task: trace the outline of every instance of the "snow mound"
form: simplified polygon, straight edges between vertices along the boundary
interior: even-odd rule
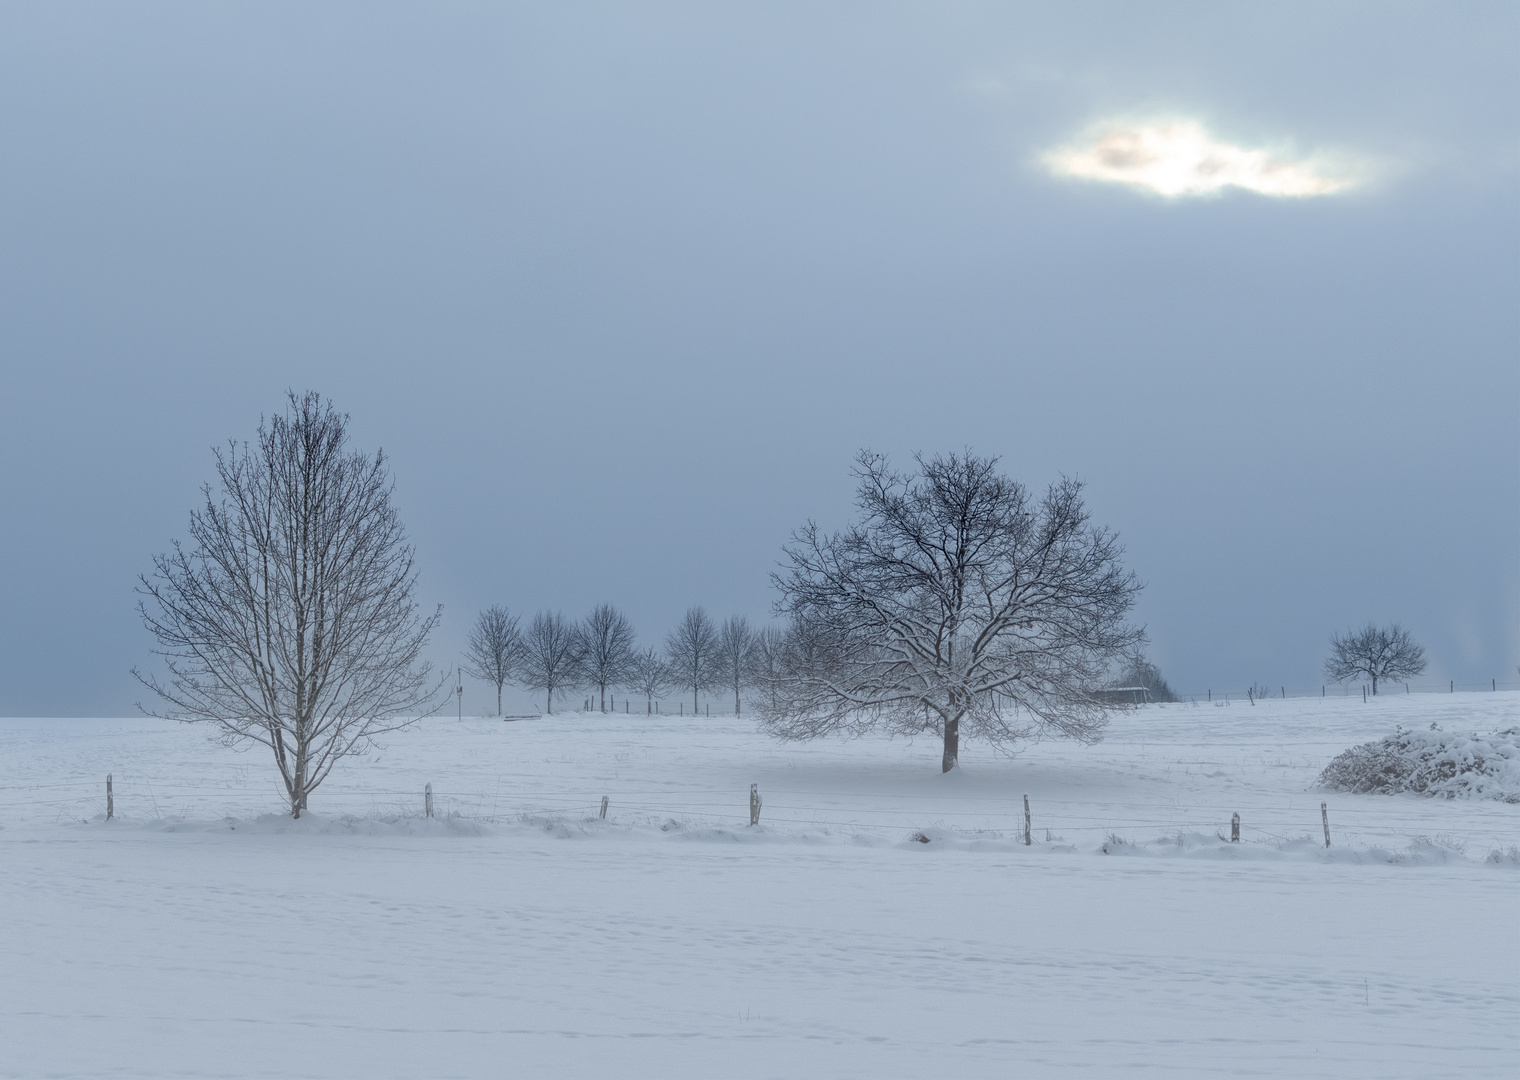
[[[1520,727],[1513,727],[1487,735],[1446,733],[1433,725],[1430,731],[1413,731],[1400,727],[1394,735],[1349,749],[1331,761],[1319,776],[1318,785],[1328,790],[1353,793],[1397,794],[1406,791],[1429,797],[1494,799],[1520,804]]]

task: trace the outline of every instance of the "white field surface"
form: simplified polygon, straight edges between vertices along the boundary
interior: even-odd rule
[[[773,743],[744,721],[568,715],[532,721],[434,719],[391,739],[383,754],[339,768],[298,823],[285,818],[265,751],[230,752],[195,728],[148,720],[0,720],[0,1076],[500,1077],[505,1076],[1054,1076],[1513,1077],[1520,1074],[1520,804],[1320,793],[1310,786],[1333,755],[1404,725],[1488,732],[1520,721],[1520,693],[1146,707],[1118,718],[1098,747],[1042,742],[1012,760],[968,744],[960,771],[941,777],[934,740]],[[746,827],[749,784],[764,796],[761,828]],[[114,774],[117,820],[103,821],[105,773]],[[1030,796],[1035,843],[1022,844],[1022,796]],[[1243,818],[1243,843],[1220,842],[1233,810]],[[432,781],[439,819],[421,818],[423,784]],[[1328,802],[1334,847],[1324,849],[1319,803]]]

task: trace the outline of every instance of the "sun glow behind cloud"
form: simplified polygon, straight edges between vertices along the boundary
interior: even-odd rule
[[[1271,197],[1298,198],[1328,195],[1345,191],[1357,182],[1350,172],[1311,158],[1297,160],[1281,154],[1227,143],[1212,136],[1203,125],[1190,119],[1147,122],[1112,122],[1099,126],[1083,139],[1045,154],[1042,161],[1057,175],[1132,185],[1169,197],[1210,195],[1232,186]]]

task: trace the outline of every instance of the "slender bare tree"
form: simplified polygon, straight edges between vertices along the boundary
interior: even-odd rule
[[[560,612],[538,612],[524,635],[524,648],[519,670],[524,685],[531,689],[545,690],[546,695],[546,713],[552,714],[555,697],[576,686],[581,676],[581,642],[576,626]]]
[[[1076,481],[1062,480],[1034,504],[1024,487],[997,472],[997,460],[967,453],[917,459],[917,474],[895,474],[882,456],[863,452],[857,459],[859,521],[841,533],[825,535],[811,522],[796,533],[786,552],[790,567],[772,578],[781,595],[776,609],[792,619],[783,671],[761,698],[762,725],[782,738],[810,738],[834,732],[858,733],[877,727],[894,733],[935,732],[943,738],[942,770],[956,766],[962,733],[1006,750],[1035,734],[1060,734],[1086,741],[1099,739],[1111,707],[1099,693],[1111,661],[1138,645],[1144,635],[1124,621],[1141,585],[1120,567],[1121,549],[1113,533],[1091,524]]]
[[[635,634],[632,623],[612,605],[602,604],[596,607],[579,626],[581,668],[585,680],[599,691],[601,712],[607,712],[606,694],[608,687],[622,685],[629,676],[634,656],[633,648]]]
[[[1361,630],[1334,635],[1331,640],[1331,652],[1324,665],[1325,674],[1331,681],[1342,682],[1365,676],[1370,679],[1373,696],[1377,694],[1380,681],[1408,679],[1423,674],[1427,663],[1423,649],[1402,625],[1394,623],[1382,628],[1370,623]]]
[[[629,684],[632,689],[646,695],[646,714],[652,714],[654,700],[672,685],[672,676],[667,666],[654,648],[648,647],[634,655],[629,678]]]
[[[203,485],[204,506],[190,514],[190,544],[154,558],[154,572],[139,579],[139,613],[157,643],[168,677],[132,672],[164,702],[159,717],[215,725],[227,745],[258,743],[272,750],[294,818],[340,760],[367,750],[377,736],[409,725],[440,707],[442,683],[419,657],[442,609],[423,616],[414,599],[414,556],[391,500],[393,487],[383,452],[370,456],[348,449],[347,419],[316,393],[289,394],[287,414],[261,420],[255,445],[232,443],[214,455],[221,490]]]
[[[502,714],[502,693],[504,685],[511,680],[521,659],[524,646],[518,618],[501,605],[494,605],[480,613],[466,643],[464,672],[472,677],[494,684],[498,695],[498,715]]]
[[[698,606],[689,609],[676,629],[668,635],[666,645],[666,660],[675,684],[692,690],[694,716],[698,708],[698,693],[712,686],[717,675],[718,635],[710,618],[702,607]]]
[[[734,694],[736,718],[741,713],[741,691],[750,683],[756,636],[747,619],[741,615],[725,619],[718,632],[718,646],[715,666],[717,670],[716,681],[720,681],[725,691],[732,690]]]
[[[765,691],[780,678],[787,661],[788,636],[785,630],[775,625],[767,625],[755,631],[750,656],[748,680],[749,685]]]

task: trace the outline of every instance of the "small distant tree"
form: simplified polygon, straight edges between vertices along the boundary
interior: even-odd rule
[[[1147,690],[1150,700],[1158,702],[1174,702],[1178,700],[1157,666],[1146,658],[1143,652],[1137,651],[1128,657],[1115,685],[1126,687],[1142,687]]]
[[[577,627],[560,612],[538,612],[522,637],[524,646],[519,671],[524,684],[530,689],[543,690],[546,694],[546,713],[552,714],[554,698],[577,685],[581,671],[581,642]]]
[[[190,544],[154,558],[154,573],[140,578],[138,610],[167,667],[168,679],[132,671],[164,703],[163,718],[214,725],[227,745],[260,744],[272,751],[294,819],[307,809],[307,800],[343,758],[364,753],[378,736],[407,726],[440,707],[442,683],[419,657],[442,609],[423,615],[414,599],[414,555],[391,499],[393,486],[383,453],[368,455],[349,448],[347,417],[316,393],[289,394],[286,414],[261,421],[254,445],[234,442],[214,455],[221,490],[203,486],[204,504],[190,514]]]
[[[772,577],[780,595],[776,612],[792,619],[783,672],[761,699],[762,726],[780,738],[801,739],[880,728],[892,733],[934,732],[943,738],[942,770],[955,768],[962,731],[1004,748],[1036,734],[1059,734],[1089,742],[1099,739],[1111,708],[1101,692],[1112,662],[1137,646],[1143,635],[1124,621],[1141,584],[1120,566],[1122,550],[1112,532],[1092,524],[1077,481],[1062,480],[1036,502],[1023,486],[997,472],[997,459],[967,454],[917,458],[917,473],[894,473],[882,456],[863,452],[857,459],[859,521],[840,533],[825,534],[810,522],[792,537],[786,570]]]
[[[579,630],[582,674],[585,680],[599,691],[601,712],[607,712],[606,694],[609,687],[623,684],[629,676],[634,655],[633,648],[635,633],[632,623],[612,605],[600,604],[580,624]]]
[[[732,690],[734,697],[736,718],[741,712],[741,692],[751,681],[756,636],[747,619],[741,615],[727,618],[719,629],[715,680],[721,683],[725,691]]]
[[[1340,682],[1366,677],[1371,681],[1372,693],[1377,694],[1380,681],[1408,679],[1423,674],[1427,663],[1423,648],[1415,642],[1407,630],[1396,622],[1383,628],[1370,623],[1360,630],[1334,635],[1331,640],[1331,652],[1324,665],[1325,674],[1331,681]]]
[[[654,700],[662,695],[672,684],[672,676],[665,662],[653,647],[647,647],[633,655],[628,682],[629,687],[635,691],[646,695],[646,714],[652,714]]]
[[[522,657],[523,640],[518,617],[511,615],[508,609],[499,605],[494,605],[480,613],[466,643],[464,671],[470,676],[496,685],[498,697],[498,716],[502,711],[502,693],[504,685],[511,680]]]
[[[780,679],[786,663],[787,643],[787,633],[782,627],[768,624],[754,632],[749,664],[748,683],[752,688],[758,688],[762,695],[769,693],[773,685]]]
[[[698,695],[700,691],[711,688],[718,673],[718,659],[719,637],[710,618],[702,607],[698,606],[689,609],[676,629],[669,634],[666,644],[666,660],[675,684],[693,692],[693,712],[698,711]]]

